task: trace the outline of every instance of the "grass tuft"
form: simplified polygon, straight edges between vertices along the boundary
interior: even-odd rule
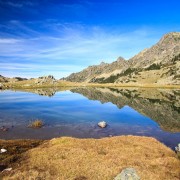
[[[37,119],[37,120],[34,121],[30,123],[28,127],[33,128],[41,128],[44,124],[42,120]]]
[[[87,180],[87,177],[83,176],[78,176],[80,177],[77,177],[73,180]]]
[[[106,155],[107,153],[105,150],[101,149],[99,151],[98,149],[98,154],[101,155]]]

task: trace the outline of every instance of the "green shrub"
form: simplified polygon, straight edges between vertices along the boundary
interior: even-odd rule
[[[175,61],[180,61],[180,54],[179,54],[175,56],[172,60],[173,63],[177,62]]]
[[[119,78],[124,76],[128,76],[128,74],[130,78],[132,73],[138,74],[137,73],[141,70],[139,69],[133,68],[129,68],[127,69],[123,72],[119,74],[113,75],[112,75],[109,77],[105,79],[106,78],[98,78],[94,80],[94,82],[99,83],[113,83]]]
[[[144,70],[159,70],[161,67],[161,65],[159,64],[152,63],[154,64],[151,65],[147,68]]]

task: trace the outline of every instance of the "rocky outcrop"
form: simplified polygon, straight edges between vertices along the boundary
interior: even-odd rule
[[[13,88],[22,88],[22,87],[26,89],[30,88],[34,88],[37,87],[35,88],[46,87],[50,87],[48,86],[52,87],[56,86],[58,83],[58,81],[51,75],[47,75],[49,76],[43,76],[41,77],[28,79],[16,77],[17,78],[13,78],[10,80],[5,84],[6,88],[6,89]],[[49,94],[51,96],[52,93]],[[42,94],[44,94],[43,91]],[[48,95],[48,91],[47,94]],[[46,95],[46,92],[45,93]]]
[[[63,80],[75,82],[82,82],[105,83],[120,83],[143,84],[180,84],[180,75],[179,77],[180,71],[180,33],[178,32],[176,33],[170,33],[163,36],[159,42],[150,48],[144,50],[135,56],[128,60],[124,60],[122,57],[118,58],[115,62],[109,64],[107,63],[102,63],[99,65],[89,67],[80,72],[72,74]]]
[[[49,76],[43,76],[36,79],[34,79],[35,84],[37,85],[41,85],[45,84],[52,85],[56,83],[57,82],[55,78],[51,75],[47,75]]]

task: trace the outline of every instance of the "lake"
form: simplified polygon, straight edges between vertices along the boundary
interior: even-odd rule
[[[45,89],[33,89],[17,91],[10,90],[0,91],[0,127],[5,127],[10,129],[5,132],[0,129],[0,139],[48,139],[56,137],[67,136],[82,138],[98,138],[122,135],[133,135],[154,137],[173,149],[180,141],[180,90],[172,89],[133,88],[92,88],[81,87],[66,89],[61,88]],[[29,124],[36,119],[41,119],[46,125],[39,129],[33,129],[28,127]],[[101,121],[106,121],[108,125],[104,130],[96,125]]]

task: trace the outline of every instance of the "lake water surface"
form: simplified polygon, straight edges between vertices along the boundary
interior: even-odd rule
[[[72,88],[68,90],[58,89],[35,89],[20,91],[14,91],[8,90],[0,92],[0,127],[4,126],[10,129],[6,132],[0,130],[0,139],[48,139],[56,137],[67,136],[86,138],[97,138],[121,135],[133,135],[154,137],[173,149],[180,141],[180,90],[129,88],[131,89],[119,88]],[[36,119],[41,119],[46,125],[40,129],[36,129],[28,128],[29,123]],[[101,129],[96,124],[101,121],[106,121],[108,125],[107,128]]]

